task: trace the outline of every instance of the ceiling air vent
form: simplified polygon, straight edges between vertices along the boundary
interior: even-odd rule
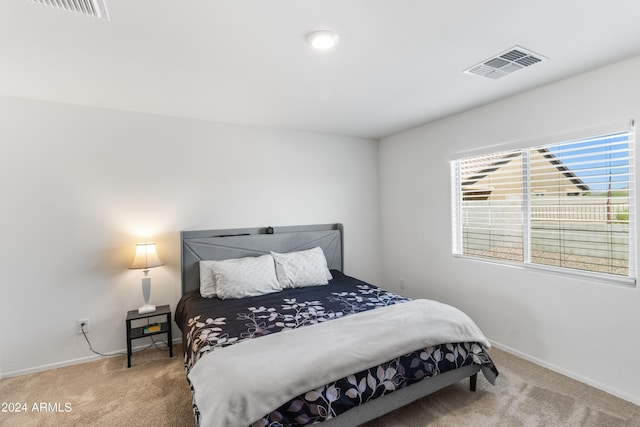
[[[464,73],[482,76],[493,79],[499,79],[519,70],[530,66],[548,58],[530,51],[519,46],[516,46],[491,58],[464,70]]]
[[[105,0],[32,0],[32,2],[44,5],[51,6],[61,9],[78,13],[84,15],[91,16],[99,19],[104,18],[109,19],[108,11],[106,5]]]

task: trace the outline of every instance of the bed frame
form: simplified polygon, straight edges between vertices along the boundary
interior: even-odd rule
[[[298,226],[185,231],[181,232],[182,274],[182,288],[183,294],[199,288],[199,260],[220,260],[250,256],[258,256],[271,252],[289,252],[321,247],[326,257],[329,268],[343,271],[343,224],[323,224]],[[344,427],[355,426],[374,419],[443,388],[469,377],[471,391],[475,391],[477,374],[481,368],[477,365],[470,365],[429,378],[368,402],[352,409],[322,424],[328,427]]]
[[[267,254],[271,251],[283,253],[321,247],[325,255],[329,269],[343,270],[343,251],[342,240],[343,228],[341,224],[329,224],[325,225],[317,225],[234,229],[186,231],[181,232],[182,270],[182,288],[183,294],[191,290],[199,289],[199,260],[220,260]]]

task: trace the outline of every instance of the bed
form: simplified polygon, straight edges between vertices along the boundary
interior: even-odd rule
[[[183,231],[181,235],[182,265],[182,297],[176,308],[175,320],[182,333],[185,369],[192,392],[195,423],[202,426],[299,426],[321,422],[323,426],[355,426],[375,418],[451,384],[469,377],[471,390],[475,391],[477,374],[480,370],[492,384],[499,373],[485,350],[490,345],[477,327],[465,314],[452,307],[427,300],[410,300],[343,273],[343,228],[341,223],[289,227]],[[211,268],[217,291],[211,298],[208,273]],[[252,281],[256,288],[243,288],[236,279]]]

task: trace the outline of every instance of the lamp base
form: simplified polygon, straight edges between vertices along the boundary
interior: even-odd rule
[[[139,314],[143,314],[153,312],[157,309],[155,305],[147,304],[144,305],[143,305],[138,308],[138,312]]]

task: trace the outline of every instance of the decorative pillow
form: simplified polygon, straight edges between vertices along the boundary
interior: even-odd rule
[[[212,261],[212,266],[215,282],[216,292],[219,298],[224,299],[234,299],[261,295],[281,291],[282,288],[276,277],[274,262],[273,257],[269,254],[257,257],[249,257],[219,261]]]
[[[216,261],[199,261],[200,277],[200,293],[202,297],[208,298],[212,298],[217,296],[215,278],[213,272],[213,267],[212,263]]]
[[[294,288],[321,285],[326,285],[332,277],[327,266],[327,262],[323,251],[319,246],[315,248],[303,251],[284,253],[280,253],[270,252],[275,260],[277,278],[283,288]]]

